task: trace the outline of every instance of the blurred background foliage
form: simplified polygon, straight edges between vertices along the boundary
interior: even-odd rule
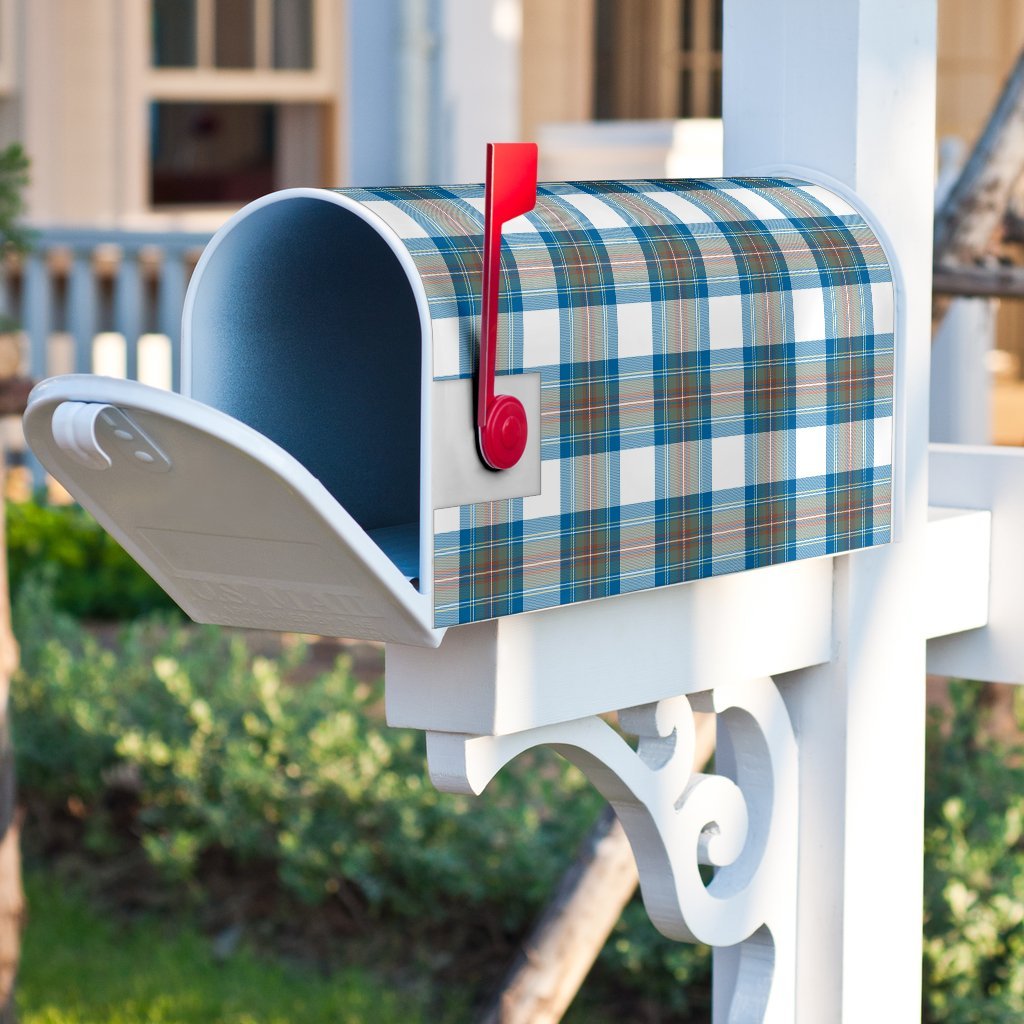
[[[15,622],[23,663],[11,692],[29,863],[54,871],[103,918],[134,922],[139,913],[186,914],[214,951],[225,946],[244,963],[252,951],[333,972],[367,969],[415,996],[401,1011],[407,1019],[466,1020],[467,1005],[485,998],[601,810],[601,801],[577,770],[547,751],[522,757],[476,799],[437,792],[427,779],[422,734],[385,727],[380,672],[356,671],[341,647],[336,661],[311,658],[311,644],[296,637],[267,655],[244,632],[192,625],[81,508],[10,505],[9,536]],[[930,714],[925,829],[926,865],[923,1019],[928,1022],[1014,1022],[1024,1019],[1024,742],[1020,741],[1024,694],[1015,693],[1018,730],[992,729],[983,687],[955,682]],[[708,1013],[708,949],[664,941],[634,899],[621,919],[568,1020],[705,1021]],[[31,953],[25,1000],[33,990]]]
[[[496,779],[480,799],[437,792],[427,778],[422,734],[384,725],[382,677],[357,675],[344,653],[321,670],[311,662],[309,644],[296,637],[270,657],[256,651],[244,632],[189,624],[123,551],[78,507],[9,506],[9,535],[15,630],[21,645],[21,668],[12,690],[20,791],[28,812],[25,840],[33,864],[49,860],[111,910],[186,906],[212,938],[237,933],[267,952],[291,951],[307,962],[343,965],[356,947],[378,951],[369,961],[403,963],[403,973],[432,978],[434,1009],[452,987],[479,1000],[499,981],[515,948],[600,813],[602,802],[579,771],[547,750],[525,755]],[[598,1021],[598,1003],[616,1019],[700,1020],[708,1009],[708,950],[669,942],[656,933],[638,904],[624,915],[592,978],[579,1020]],[[124,618],[114,629],[95,620]]]
[[[9,571],[12,599],[16,600],[28,575],[48,581],[53,608],[79,618],[102,620],[132,620],[154,611],[177,609],[175,604],[88,512],[76,505],[52,505],[37,501],[7,502],[6,510]]]

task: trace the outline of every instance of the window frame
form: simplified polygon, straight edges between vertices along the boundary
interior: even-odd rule
[[[611,0],[609,6],[594,4],[595,77],[593,82],[594,110],[600,119],[711,118],[720,116],[721,49],[716,49],[715,17],[720,7],[718,0],[644,0],[628,7]],[[690,44],[687,48],[683,28],[685,10],[690,12]],[[688,103],[684,105],[682,83],[684,74],[689,74],[690,87]],[[604,50],[609,34],[616,44]],[[610,56],[614,64],[609,70],[606,63]],[[715,79],[720,83],[716,98]]]
[[[692,16],[692,45],[686,50],[682,30],[677,31],[679,44],[674,51],[675,65],[674,95],[678,98],[681,91],[679,85],[682,74],[688,70],[691,75],[690,113],[684,111],[677,116],[688,118],[721,117],[721,88],[722,48],[715,49],[715,16],[722,8],[721,0],[682,0],[681,9],[689,2]],[[668,22],[673,15],[679,20],[681,11],[668,11],[672,4],[662,0],[661,13],[665,32],[670,29]],[[718,103],[714,94],[716,72],[719,86]],[[677,99],[681,109],[683,103]],[[662,81],[669,77],[664,74]],[[672,38],[667,33],[664,38]]]
[[[258,102],[316,102],[335,99],[334,75],[330,72],[338,49],[332,43],[333,33],[327,29],[333,24],[331,0],[312,0],[312,66],[308,69],[273,68],[273,0],[254,0],[254,48],[255,66],[251,68],[222,68],[215,66],[215,0],[196,0],[196,65],[188,67],[154,67],[152,33],[148,31],[144,65],[147,99],[159,101]],[[152,4],[146,3],[147,19],[152,19]]]
[[[184,67],[164,68],[153,67],[152,3],[133,0],[124,7],[123,90],[125,101],[122,120],[124,151],[133,155],[126,165],[124,207],[126,222],[143,226],[172,225],[183,229],[210,230],[238,209],[238,204],[153,204],[151,199],[150,114],[152,104],[162,102],[233,102],[313,105],[320,109],[322,180],[336,182],[342,165],[338,122],[342,109],[342,58],[344,50],[342,4],[333,0],[313,0],[313,66],[309,69]]]
[[[16,65],[17,51],[15,36],[17,25],[14,0],[0,0],[0,96],[10,95],[15,91],[17,83],[17,69]]]

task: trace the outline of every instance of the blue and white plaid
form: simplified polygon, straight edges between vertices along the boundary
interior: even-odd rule
[[[540,186],[534,211],[507,224],[503,236],[498,372],[541,374],[542,490],[535,496],[437,509],[434,514],[435,625],[447,626],[869,546],[890,541],[893,431],[894,295],[892,274],[882,246],[862,217],[842,199],[818,185],[784,178],[568,183]],[[434,379],[472,377],[479,330],[484,187],[474,186],[345,190],[391,225],[410,254],[424,284],[432,320]]]

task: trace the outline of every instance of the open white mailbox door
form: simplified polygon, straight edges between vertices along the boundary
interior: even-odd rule
[[[196,621],[256,628],[283,629],[436,646],[445,631],[432,628],[430,601],[411,582],[418,572],[414,552],[402,552],[402,532],[383,528],[371,537],[312,474],[278,445],[239,421],[199,402],[132,382],[84,375],[52,379],[37,389],[24,423],[28,440],[40,460]]]

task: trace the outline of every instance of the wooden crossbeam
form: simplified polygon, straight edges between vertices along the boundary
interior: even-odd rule
[[[968,297],[1024,298],[1024,267],[1008,265],[985,266],[971,265],[949,266],[936,266],[933,276],[933,294]]]

